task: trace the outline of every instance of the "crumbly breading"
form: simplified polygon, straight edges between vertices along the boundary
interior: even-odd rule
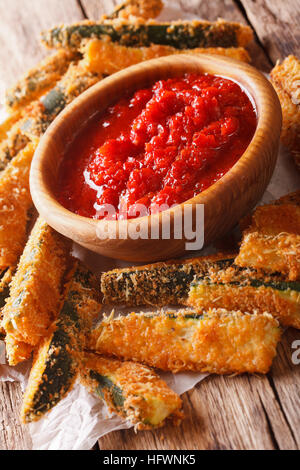
[[[181,53],[193,55],[204,53],[222,55],[246,62],[251,61],[248,53],[243,47],[235,48],[207,48],[185,49],[179,50],[169,46],[163,45],[154,45],[147,47],[129,47],[123,46],[108,40],[90,39],[81,49],[84,55],[84,63],[87,69],[96,73],[109,75],[127,67],[141,62],[146,60],[169,55]]]
[[[42,340],[34,355],[34,360],[23,402],[21,415],[24,422],[36,421],[57,404],[71,389],[79,373],[79,366],[82,350],[85,344],[86,332],[90,330],[92,323],[99,315],[101,305],[95,276],[78,261],[72,260],[71,268],[67,275],[68,280],[58,318],[51,326],[47,334]]]
[[[209,308],[225,308],[228,310],[234,310],[239,309],[243,311],[261,313],[268,312],[278,319],[281,324],[285,326],[291,326],[300,329],[300,282],[287,282],[279,276],[265,277],[251,270],[240,270],[235,267],[225,270],[221,270],[213,275],[201,279],[196,277],[192,284],[186,304],[191,307],[201,310],[206,310]]]
[[[243,233],[243,237],[239,254],[235,260],[236,264],[242,267],[250,267],[258,269],[263,269],[270,272],[280,272],[288,276],[290,280],[295,280],[300,279],[300,207],[293,203],[289,203],[288,195],[279,203],[274,203],[258,207],[253,214],[251,220],[250,224]],[[291,197],[295,199],[297,195],[293,194]]]
[[[180,397],[168,387],[164,381],[151,369],[144,365],[132,361],[122,362],[113,358],[109,358],[90,353],[84,354],[83,364],[81,370],[81,381],[88,389],[91,392],[102,398],[108,406],[110,411],[116,413],[124,418],[128,419],[134,424],[136,429],[151,429],[163,426],[167,419],[177,424],[181,421],[182,413],[180,412],[182,404]]]
[[[172,260],[148,265],[122,269],[116,269],[102,274],[101,279],[101,290],[104,297],[103,302],[107,304],[124,304],[128,306],[147,305],[152,305],[161,306],[169,304],[182,304],[188,295],[189,287],[195,275],[200,273],[204,274],[216,264],[220,267],[231,264],[235,256],[234,254],[221,254],[184,260]]]
[[[290,150],[299,169],[300,167],[300,86],[300,60],[291,54],[280,64],[278,62],[271,72],[271,80],[280,100],[282,109],[283,119],[281,138],[283,142]]]
[[[103,39],[108,36],[113,41],[125,46],[142,47],[146,47],[153,44],[168,45],[180,49],[184,49],[200,47],[245,47],[253,38],[253,33],[250,27],[236,22],[230,22],[220,19],[214,22],[192,20],[194,21],[176,21],[169,23],[158,23],[153,20],[145,20],[142,18],[135,18],[130,21],[122,18],[111,20],[102,20],[98,22],[87,20],[70,25],[63,25],[57,26],[47,31],[42,32],[42,42],[48,47],[80,49],[82,39],[91,38]]]
[[[78,63],[71,63],[67,71],[54,88],[47,93],[38,101],[33,103],[26,108],[25,116],[20,125],[21,132],[26,136],[31,139],[42,136],[56,116],[72,101],[84,91],[99,81],[103,77],[97,74],[89,72],[81,61]]]
[[[32,201],[29,186],[29,176],[30,166],[37,143],[30,142],[8,165],[4,171],[0,174],[0,270],[16,265],[25,245],[27,236],[27,227],[28,213],[32,206]]]
[[[17,270],[10,287],[10,295],[3,310],[3,325],[8,335],[18,341],[24,342],[36,347],[46,334],[49,327],[57,315],[61,298],[64,276],[70,260],[69,255],[71,247],[71,241],[57,233],[40,218],[35,224],[20,260]]]
[[[47,57],[35,67],[31,69],[11,88],[6,91],[5,100],[6,105],[10,112],[13,110],[20,110],[30,102],[37,99],[58,81],[66,71],[71,61],[76,58],[76,54],[67,50],[59,50],[55,53]]]
[[[104,319],[98,327],[91,332],[90,348],[98,353],[106,355],[113,355],[126,360],[141,362],[160,369],[175,372],[191,370],[207,373],[227,374],[248,372],[253,373],[267,373],[271,365],[276,352],[276,347],[280,337],[280,330],[278,321],[269,314],[250,314],[238,312],[231,312],[221,309],[210,309],[206,312],[189,311],[152,313],[142,314],[132,313],[127,316]]]

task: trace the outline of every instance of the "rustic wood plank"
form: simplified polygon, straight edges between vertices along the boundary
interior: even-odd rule
[[[187,449],[191,450],[200,449],[210,450],[217,449],[232,450],[255,449],[296,449],[297,446],[267,378],[246,375],[237,377],[225,377],[211,376],[201,383],[192,391],[183,396],[186,418],[180,430],[169,425],[163,429],[152,432],[140,432],[136,435],[133,430],[115,432],[103,437],[99,442],[100,449],[105,450],[133,450],[142,448],[147,450],[156,449]]]
[[[245,9],[247,15],[261,42],[274,63],[278,59],[282,59],[289,54],[294,54],[300,56],[300,30],[299,26],[300,20],[300,2],[297,0],[284,1],[280,0],[240,0]]]
[[[22,396],[21,388],[19,383],[1,382],[0,385],[0,450],[26,450],[31,448],[31,439],[28,431],[26,427],[20,423],[19,412]]]
[[[41,30],[46,29],[56,24],[80,20],[84,18],[81,10],[76,0],[70,0],[62,2],[57,0],[15,0],[8,3],[6,0],[0,0],[1,21],[0,36],[1,47],[0,52],[1,75],[0,78],[0,102],[3,95],[5,88],[9,86],[30,67],[36,64],[39,60],[50,52],[50,51],[42,47],[39,40]]]
[[[294,439],[300,449],[300,434],[299,430],[300,424],[300,363],[300,332],[290,328],[285,334],[284,341],[279,345],[278,358],[274,364],[272,372],[270,375],[270,383],[276,395]],[[295,357],[294,359],[298,360],[298,364],[293,364],[292,357],[294,353]]]

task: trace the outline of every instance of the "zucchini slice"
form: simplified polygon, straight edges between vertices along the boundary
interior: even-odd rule
[[[128,306],[149,305],[163,306],[169,304],[183,304],[188,295],[190,284],[196,274],[204,275],[213,267],[223,267],[230,266],[233,261],[234,255],[228,255],[220,254],[216,255],[184,260],[176,260],[123,269],[116,269],[102,274],[101,281],[101,290],[104,296],[104,303],[109,304],[123,304]]]
[[[66,71],[71,61],[76,58],[77,55],[67,50],[60,50],[49,57],[47,57],[35,67],[28,71],[24,77],[20,80],[11,88],[6,91],[5,100],[5,104],[9,111],[19,110],[23,108],[32,101],[37,99],[58,81]]]
[[[181,53],[195,55],[202,53],[207,53],[226,56],[247,62],[249,62],[250,58],[248,52],[243,48],[207,48],[185,49],[179,50],[170,46],[154,45],[147,47],[128,47],[108,41],[97,39],[90,39],[81,49],[84,55],[84,62],[89,71],[108,75],[112,74],[129,66],[151,59],[164,56]]]
[[[116,359],[103,357],[92,353],[86,353],[83,362],[84,366],[81,371],[81,381],[90,391],[98,396],[105,401],[109,408],[109,411],[117,414],[133,423],[136,429],[151,429],[163,426],[167,419],[172,419],[173,423],[179,424],[182,416],[180,411],[182,404],[180,397],[174,392],[149,367],[133,362],[122,362]]]
[[[34,227],[19,262],[17,270],[10,287],[10,295],[3,310],[3,327],[5,328],[10,347],[6,347],[10,365],[16,365],[19,361],[17,350],[13,346],[14,342],[24,342],[34,347],[38,345],[42,338],[46,335],[51,324],[56,318],[61,299],[64,277],[70,261],[71,242],[56,232],[39,217]]]
[[[90,38],[95,38],[102,39],[107,38],[122,45],[134,47],[149,46],[153,44],[166,45],[179,49],[191,49],[201,47],[235,47],[247,45],[253,39],[253,34],[250,27],[237,23],[230,22],[220,19],[215,22],[201,21],[162,23],[157,23],[153,21],[146,22],[141,19],[133,23],[123,20],[109,20],[100,22],[84,21],[76,24],[59,26],[42,33],[42,41],[48,47],[61,47],[78,49],[83,39]]]
[[[281,276],[263,277],[256,272],[248,270],[241,270],[235,267],[232,267],[227,270],[221,270],[214,276],[208,276],[204,278],[198,278],[197,275],[191,285],[189,296],[186,302],[188,306],[199,309],[207,309],[212,307],[219,308],[225,308],[229,310],[241,309],[243,311],[261,313],[268,312],[278,319],[282,325],[294,327],[300,329],[300,282],[285,281]]]
[[[288,55],[281,64],[278,62],[271,72],[271,80],[280,100],[282,111],[283,123],[281,135],[281,140],[290,150],[293,156],[298,169],[300,169],[300,99],[299,86],[300,60],[296,57],[292,55]]]
[[[276,348],[281,335],[278,321],[269,314],[250,314],[237,311],[230,312],[223,309],[210,309],[201,313],[197,311],[163,312],[156,314],[143,314],[131,313],[130,315],[104,319],[91,333],[90,348],[100,354],[111,355],[128,360],[144,363],[153,367],[174,372],[192,370],[207,373],[227,374],[248,372],[253,373],[267,373],[271,365],[276,352]]]
[[[55,87],[43,96],[39,101],[34,103],[31,108],[29,113],[29,117],[24,118],[20,126],[21,132],[30,139],[33,139],[42,135],[54,119],[64,108],[68,104],[75,98],[88,88],[93,85],[102,78],[102,76],[88,71],[81,61],[77,63],[72,62],[63,78],[57,83]]]
[[[16,265],[25,245],[27,236],[27,223],[32,203],[29,186],[29,174],[30,166],[37,144],[31,142],[8,164],[6,168],[0,175],[0,224],[1,228],[0,235],[0,269],[3,270],[7,268],[16,266]]]
[[[294,281],[300,280],[300,207],[292,202],[296,195],[292,195],[291,203],[287,200],[289,195],[286,195],[284,204],[281,197],[278,204],[277,202],[258,207],[254,212],[250,220],[248,225],[244,231],[240,251],[235,261],[238,266],[265,270],[270,273],[278,272],[288,276],[289,280]]]
[[[57,320],[51,327],[49,332],[43,339],[34,356],[34,362],[30,374],[29,380],[23,401],[21,416],[24,422],[36,421],[57,404],[71,389],[78,374],[81,351],[85,344],[86,330],[90,328],[93,320],[98,316],[101,307],[96,285],[96,280],[93,274],[81,264],[75,262],[71,274],[71,280],[68,284],[64,301]]]

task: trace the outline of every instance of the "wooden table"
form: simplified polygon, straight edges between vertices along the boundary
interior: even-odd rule
[[[270,374],[264,377],[249,376],[229,377],[211,376],[183,397],[186,419],[180,429],[169,426],[154,432],[140,432],[136,434],[131,430],[114,432],[100,439],[97,448],[108,450],[145,449],[300,449],[300,365],[292,365],[293,342],[300,339],[300,333],[291,329],[286,332]],[[0,0],[0,93],[29,67],[34,65],[45,53],[38,40],[40,30],[62,22],[67,23],[85,18],[96,19],[104,12],[109,12],[117,1],[105,0],[5,0]],[[192,12],[203,18],[214,20],[221,16],[227,19],[250,24],[256,33],[256,39],[250,49],[254,65],[266,71],[278,60],[291,53],[300,56],[300,0],[287,1],[276,0],[188,0],[173,0],[174,9]],[[19,410],[21,399],[20,386],[16,383],[0,383],[0,449],[29,449],[31,445],[29,433],[19,420]]]

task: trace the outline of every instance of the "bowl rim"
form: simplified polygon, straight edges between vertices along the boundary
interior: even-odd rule
[[[271,99],[279,103],[277,95],[272,85],[260,71],[248,64],[235,59],[222,56],[203,53],[198,55],[178,54],[152,59],[128,67],[101,80],[73,100],[54,120],[41,138],[32,161],[30,172],[30,188],[34,204],[39,212],[44,212],[39,210],[45,203],[48,207],[46,220],[50,223],[58,217],[52,214],[60,213],[60,218],[64,216],[65,225],[72,226],[76,223],[84,223],[87,227],[93,227],[93,233],[100,224],[118,230],[129,224],[138,224],[161,223],[163,214],[167,213],[174,218],[181,213],[181,206],[201,204],[206,204],[217,195],[222,193],[222,186],[226,187],[235,181],[238,176],[242,177],[244,163],[254,158],[255,152],[251,151],[255,146],[259,148],[263,143],[263,133],[261,129],[267,125],[272,115],[271,109],[263,104]],[[161,212],[145,216],[128,219],[119,219],[115,220],[97,219],[81,216],[67,209],[55,198],[44,177],[42,169],[43,161],[47,152],[48,141],[49,137],[53,139],[61,124],[72,115],[73,110],[83,105],[85,101],[91,100],[92,96],[102,92],[112,81],[121,81],[130,74],[134,75],[142,68],[149,71],[163,64],[166,68],[181,62],[187,70],[181,74],[189,73],[188,67],[196,63],[203,68],[203,73],[210,73],[227,78],[238,83],[254,103],[257,115],[257,124],[255,132],[246,150],[228,172],[201,193],[179,204]],[[206,72],[207,62],[211,68],[225,68],[224,74],[216,72]],[[80,127],[86,125],[93,114],[80,123]],[[230,69],[237,78],[226,74]],[[140,86],[135,83],[135,90]],[[103,110],[107,109],[109,103]]]

